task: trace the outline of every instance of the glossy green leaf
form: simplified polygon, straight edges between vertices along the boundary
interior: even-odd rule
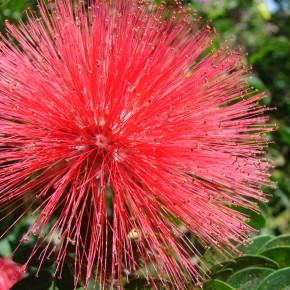
[[[251,210],[245,208],[239,207],[234,207],[234,209],[248,216],[250,219],[248,223],[251,226],[257,229],[260,229],[264,227],[266,223],[266,219],[264,215],[261,213],[257,213]]]
[[[274,271],[273,269],[261,267],[249,267],[244,269],[243,269],[235,273],[228,278],[226,282],[235,288],[239,290],[245,290],[254,289],[258,286],[262,279],[263,279]]]
[[[281,268],[288,267],[290,266],[290,246],[281,246],[283,247],[279,247],[268,249],[262,252],[261,255],[262,255],[271,259],[277,262]]]
[[[214,275],[219,272],[225,269],[231,269],[232,265],[236,263],[235,262],[234,260],[230,260],[220,263],[216,264],[209,269],[208,273],[211,273],[209,274]],[[233,269],[232,270],[233,272]]]
[[[274,269],[278,269],[280,266],[277,262],[267,257],[260,255],[243,255],[245,256],[238,257],[233,260],[226,261],[222,263],[218,264],[215,265],[210,268],[210,273],[214,274],[223,269],[227,268],[232,269],[234,273],[235,272],[245,268],[253,266],[260,267],[265,267]]]
[[[269,235],[262,235],[255,237],[252,239],[252,243],[249,245],[241,245],[237,248],[241,251],[246,254],[257,254],[259,251],[264,245],[265,244],[273,238],[273,236]]]
[[[271,259],[270,258],[258,255],[245,255],[235,259],[235,263],[232,264],[231,267],[234,271],[238,271],[245,268],[253,266],[260,267],[265,267],[274,269],[278,269],[279,268],[279,264]]]
[[[267,249],[283,246],[290,246],[290,235],[286,234],[287,235],[281,235],[277,237],[273,238],[264,244],[260,251],[261,252]]]
[[[50,287],[52,283],[52,275],[47,271],[41,271],[38,276],[37,278],[34,273],[26,277],[15,284],[10,290],[48,290]]]
[[[215,272],[212,276],[212,278],[224,281],[226,281],[229,276],[233,273],[233,269],[229,268],[225,268]]]
[[[256,290],[290,290],[290,267],[289,267],[274,272],[267,276],[261,281]]]
[[[203,286],[203,289],[206,290],[235,290],[235,289],[225,282],[224,282],[220,280],[215,279],[207,281],[206,281]]]

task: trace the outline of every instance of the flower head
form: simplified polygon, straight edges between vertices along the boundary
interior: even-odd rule
[[[22,278],[23,278],[24,274],[20,266],[19,266],[10,260],[2,258],[0,258],[0,290],[9,290],[16,282]]]
[[[74,9],[70,0],[60,0],[50,3],[50,8],[40,3],[40,18],[29,14],[26,23],[15,26],[7,24],[7,32],[0,42],[0,164],[0,207],[11,213],[24,207],[15,223],[29,212],[36,220],[20,242],[24,242],[35,234],[39,239],[31,255],[39,255],[40,261],[53,255],[56,260],[55,274],[61,274],[66,255],[74,258],[75,285],[82,279],[87,286],[93,276],[102,288],[108,281],[111,288],[122,286],[122,275],[142,269],[146,278],[155,287],[155,274],[165,286],[171,285],[177,289],[186,289],[187,281],[198,280],[201,274],[198,264],[192,257],[199,255],[196,247],[188,237],[188,232],[203,246],[234,250],[236,242],[245,242],[251,229],[246,223],[246,217],[234,210],[233,205],[256,210],[256,200],[266,200],[259,187],[267,182],[269,164],[263,157],[266,141],[265,134],[271,129],[263,113],[266,109],[257,103],[264,96],[248,87],[248,68],[243,66],[241,53],[222,48],[209,52],[215,34],[209,26],[201,28],[197,20],[190,21],[180,8],[168,14],[162,7],[156,8],[148,2],[91,0],[88,9],[80,1]]]

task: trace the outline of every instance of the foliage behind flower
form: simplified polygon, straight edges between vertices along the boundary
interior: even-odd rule
[[[170,15],[146,2],[140,5],[123,0],[110,3],[99,0],[92,1],[87,11],[81,2],[74,9],[69,0],[58,0],[51,12],[45,5],[40,5],[41,19],[31,14],[25,24],[7,25],[8,35],[0,43],[0,117],[1,139],[0,198],[1,208],[9,214],[20,208],[25,208],[6,232],[26,214],[35,215],[35,222],[20,242],[24,243],[33,235],[40,238],[30,256],[39,255],[41,265],[45,257],[55,256],[56,262],[55,274],[61,274],[66,256],[74,257],[75,287],[80,280],[88,285],[92,276],[103,288],[107,282],[110,288],[123,285],[122,275],[132,273],[144,265],[144,276],[156,288],[155,274],[166,287],[172,286],[177,289],[186,289],[189,280],[198,281],[202,275],[198,261],[191,258],[198,255],[197,247],[188,236],[189,232],[203,247],[212,246],[223,252],[235,251],[235,244],[246,242],[248,233],[252,230],[246,223],[247,218],[234,209],[240,207],[257,210],[256,200],[265,201],[265,196],[260,190],[261,185],[267,184],[269,164],[263,157],[266,140],[265,133],[271,130],[263,113],[268,110],[257,103],[264,97],[248,87],[248,68],[243,66],[240,51],[231,52],[224,48],[209,52],[215,33],[207,26],[201,29],[198,20],[191,22],[181,7]]]

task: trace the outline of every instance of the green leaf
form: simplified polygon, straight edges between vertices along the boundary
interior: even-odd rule
[[[27,1],[25,0],[10,0],[8,5],[11,10],[14,11],[23,11],[27,3]]]
[[[207,272],[213,276],[217,273],[226,269],[231,269],[233,272],[232,265],[236,262],[233,260],[229,260],[221,263],[216,264],[210,268]]]
[[[266,257],[259,255],[245,255],[235,259],[235,263],[232,264],[231,267],[234,271],[238,271],[245,268],[253,266],[260,267],[265,267],[269,268],[278,269],[279,268],[279,264],[276,262],[267,257]]]
[[[48,290],[50,287],[52,283],[52,275],[47,271],[41,271],[38,277],[36,277],[34,273],[26,277],[15,284],[10,290]]]
[[[202,257],[201,262],[201,264],[205,271],[215,266],[217,266],[217,264],[220,264],[226,260],[227,260],[227,257],[220,252],[213,248],[209,248],[204,254]]]
[[[124,289],[129,290],[151,290],[153,287],[150,285],[149,285],[147,280],[143,278],[139,278],[141,279],[134,279],[124,285]],[[161,281],[156,279],[154,279],[154,281],[158,289],[165,289],[165,288]]]
[[[229,276],[233,273],[233,269],[229,268],[224,268],[226,269],[222,269],[218,271],[216,271],[212,277],[212,278],[224,281],[226,281]]]
[[[206,290],[236,290],[233,288],[228,284],[222,281],[215,279],[207,281],[206,281],[203,286],[203,289]]]
[[[0,241],[0,256],[4,256],[7,257],[11,255],[11,247],[9,242],[7,238],[6,238]]]
[[[252,78],[249,79],[249,84],[250,86],[254,86],[256,88],[260,91],[265,91],[266,89],[265,85],[260,78],[259,78],[255,75],[253,75]]]
[[[241,245],[237,248],[241,251],[246,254],[254,254],[258,253],[258,252],[264,245],[266,243],[274,237],[270,235],[259,235],[261,236],[254,237],[251,244],[246,246],[247,245]]]
[[[257,290],[274,290],[272,289],[279,290],[290,290],[290,267],[289,267],[274,272],[269,275],[263,279],[260,283],[257,288]]]
[[[261,281],[263,279],[271,273],[275,271],[274,270],[269,268],[259,267],[249,267],[235,273],[231,276],[228,278],[226,282],[235,288],[239,290],[243,290],[256,289],[259,284]]]
[[[231,269],[235,272],[245,268],[253,266],[260,267],[265,267],[269,268],[278,269],[279,268],[279,264],[275,261],[261,255],[243,255],[245,256],[238,257],[233,260],[226,261],[222,263],[218,264],[216,264],[210,268],[210,272],[215,274],[216,273],[226,268]]]
[[[257,213],[251,210],[245,208],[239,207],[234,207],[234,209],[246,215],[250,218],[250,222],[249,220],[248,224],[256,229],[260,229],[264,227],[266,223],[266,219],[264,215],[261,213]]]
[[[263,251],[267,249],[283,246],[290,246],[290,235],[288,234],[284,234],[286,235],[281,235],[277,237],[273,238],[264,244],[263,246],[260,250],[260,252]]]
[[[283,246],[279,247],[268,249],[262,252],[261,255],[262,255],[271,259],[277,262],[281,268],[288,267],[290,266],[290,246]]]
[[[288,144],[290,144],[290,128],[286,126],[282,126],[278,129],[280,130],[278,131],[281,137],[282,141],[283,141]]]

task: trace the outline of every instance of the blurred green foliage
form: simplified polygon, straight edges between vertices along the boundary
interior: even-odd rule
[[[15,23],[23,14],[24,13],[25,9],[27,9],[29,4],[33,4],[32,0],[31,2],[24,0],[0,0],[0,30],[2,31],[4,27],[4,22],[6,19],[10,21]]]
[[[263,209],[263,216],[251,217],[251,223],[262,231],[263,235],[255,237],[250,247],[240,246],[241,250],[244,254],[243,259],[238,258],[228,261],[217,261],[213,258],[210,259],[212,263],[219,263],[220,267],[215,267],[209,274],[211,278],[204,285],[205,289],[257,289],[262,290],[283,287],[290,284],[290,237],[286,234],[290,234],[290,94],[290,29],[289,2],[284,0],[276,0],[277,7],[275,11],[270,13],[263,0],[195,0],[183,2],[187,7],[196,11],[217,30],[217,43],[221,44],[226,40],[229,46],[233,48],[239,46],[243,51],[247,52],[246,61],[253,66],[253,76],[249,83],[259,90],[266,91],[268,95],[264,102],[271,107],[276,109],[270,112],[272,122],[277,124],[277,131],[268,136],[272,142],[268,151],[268,156],[272,159],[275,166],[271,177],[276,186],[271,189],[264,189],[269,193],[270,201],[267,207]],[[4,30],[4,19],[15,22],[20,18],[25,16],[25,10],[36,6],[36,0],[0,0],[0,31]],[[0,241],[0,256],[9,256],[17,244],[16,237],[19,232],[23,232],[29,223],[29,221],[15,228],[14,235],[10,234],[5,239]],[[25,283],[38,285],[42,283],[42,289],[49,289],[52,283],[45,267],[39,278],[29,276],[13,289],[23,289]],[[64,274],[70,277],[59,283],[53,289],[71,289],[72,277],[69,269]],[[146,280],[140,279],[132,284],[127,289],[147,289]],[[25,257],[25,253],[20,255],[14,257],[18,258]],[[206,252],[203,259],[207,259],[208,254]],[[24,262],[20,258],[19,263]]]

